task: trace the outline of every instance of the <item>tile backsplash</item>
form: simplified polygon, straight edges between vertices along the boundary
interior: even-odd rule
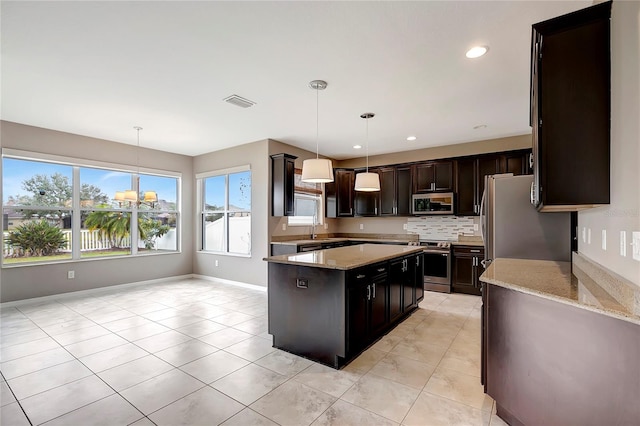
[[[457,240],[459,235],[477,235],[473,225],[478,223],[478,219],[473,217],[447,216],[425,216],[421,217],[407,218],[407,232],[410,233],[418,234],[420,239],[433,240]]]

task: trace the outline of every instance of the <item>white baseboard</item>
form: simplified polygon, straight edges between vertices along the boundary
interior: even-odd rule
[[[221,282],[222,283],[247,288],[264,292],[267,292],[267,286],[262,286],[236,281],[215,277],[209,276],[204,275],[192,274],[193,278],[197,278],[209,281]]]
[[[110,286],[100,287],[92,289],[81,290],[45,296],[0,303],[0,308],[5,308],[25,305],[28,304],[44,302],[69,297],[85,296],[89,295],[102,293],[144,285],[164,283],[165,282],[183,279],[189,279],[195,277],[193,274],[188,274],[184,275],[163,278],[116,285]]]

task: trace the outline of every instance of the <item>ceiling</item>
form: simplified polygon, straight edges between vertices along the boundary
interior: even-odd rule
[[[316,99],[318,103],[319,153],[339,160],[364,156],[364,150],[353,150],[355,144],[366,145],[366,124],[359,114],[372,111],[377,115],[369,121],[369,151],[372,155],[529,133],[529,59],[531,24],[591,5],[592,1],[342,2],[182,2],[117,2],[1,2],[1,119],[135,145],[135,126],[141,126],[140,146],[193,156],[267,138],[316,151]],[[246,109],[225,103],[222,99],[234,93],[257,103]],[[473,45],[489,45],[487,55],[471,61],[464,54]],[[314,78],[328,81],[327,89],[318,93],[307,85]],[[407,142],[408,135],[416,135],[418,140]]]

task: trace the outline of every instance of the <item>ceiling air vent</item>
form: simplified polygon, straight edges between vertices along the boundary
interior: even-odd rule
[[[228,97],[223,99],[224,101],[229,103],[243,108],[247,108],[252,106],[256,103],[252,101],[247,99],[246,99],[234,94]]]

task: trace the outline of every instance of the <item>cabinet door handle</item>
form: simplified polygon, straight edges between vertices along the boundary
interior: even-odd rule
[[[376,206],[374,209],[374,214],[377,215],[378,213],[378,209]]]
[[[378,268],[377,271],[380,272],[384,272],[385,270],[385,269],[383,266],[382,268]]]
[[[367,285],[367,300],[371,300],[371,286],[369,285]]]
[[[534,160],[533,153],[530,153],[529,156],[529,168],[533,169],[534,164]]]
[[[471,249],[470,252],[475,253],[480,253],[480,250],[478,249]]]
[[[416,259],[416,267],[419,267],[420,265],[420,256],[417,256]]]
[[[365,277],[365,275],[363,274],[359,274],[355,277],[358,279],[361,279]]]
[[[532,182],[531,186],[530,195],[530,200],[531,204],[536,204],[535,201],[535,182]]]
[[[374,283],[372,284],[373,290],[373,296],[372,296],[374,300],[376,297],[376,284]]]

